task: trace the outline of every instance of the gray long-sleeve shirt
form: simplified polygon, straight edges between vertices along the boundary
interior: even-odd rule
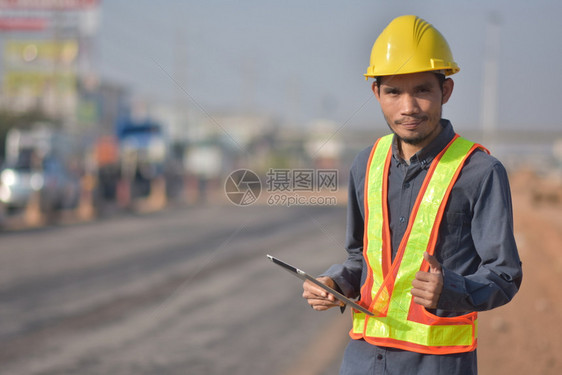
[[[513,233],[513,222],[510,189],[506,172],[500,161],[478,149],[467,160],[452,190],[439,231],[435,254],[443,269],[444,285],[435,314],[441,316],[457,316],[468,312],[489,310],[509,302],[518,290],[522,279],[522,270]],[[432,160],[452,139],[455,134],[452,126],[448,120],[441,120],[443,130],[431,143],[412,157],[408,163],[401,159],[397,151],[396,140],[393,144],[393,156],[390,167],[388,200],[393,259],[407,227],[410,213]],[[332,278],[346,296],[357,297],[368,273],[363,256],[364,209],[364,178],[372,146],[359,153],[352,165],[350,174],[347,224],[346,247],[348,255],[347,260],[342,264],[332,266],[324,275]],[[469,374],[476,373],[473,353],[465,355],[467,361],[459,361],[459,372],[451,368],[438,373],[457,374]],[[392,350],[393,355],[399,355],[400,351]],[[420,367],[418,374],[427,373]],[[390,374],[399,372],[389,371],[380,373]],[[418,353],[407,353],[409,358]],[[392,362],[386,359],[386,368]]]

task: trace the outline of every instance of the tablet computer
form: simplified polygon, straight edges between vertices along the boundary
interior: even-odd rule
[[[305,272],[281,260],[270,255],[267,255],[267,258],[277,265],[281,267],[297,277],[302,280],[308,280],[327,291],[340,301],[341,301],[355,309],[364,313],[370,316],[374,316],[374,314],[362,306],[358,304],[354,301],[348,298],[334,289],[320,282]]]

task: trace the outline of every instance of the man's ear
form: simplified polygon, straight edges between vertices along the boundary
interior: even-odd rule
[[[443,90],[442,104],[443,104],[447,103],[453,91],[454,87],[454,82],[451,78],[447,78],[443,83]]]
[[[372,90],[374,94],[378,101],[380,101],[380,89],[378,85],[376,79],[372,84]]]

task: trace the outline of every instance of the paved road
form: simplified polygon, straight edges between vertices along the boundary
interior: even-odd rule
[[[343,258],[345,211],[342,207],[221,207],[174,208],[148,215],[119,217],[93,223],[0,234],[0,374],[28,375],[39,374],[233,374],[321,374],[336,373],[350,319],[334,310],[324,313],[313,312],[300,297],[300,282],[266,260],[265,254],[271,253],[315,274]]]

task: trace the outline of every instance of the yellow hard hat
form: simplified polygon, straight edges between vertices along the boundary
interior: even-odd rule
[[[414,73],[429,71],[442,71],[446,75],[457,73],[460,69],[453,59],[452,53],[447,42],[440,32],[429,23],[419,17],[411,15],[405,15],[394,19],[383,31],[376,40],[373,46],[370,59],[370,64],[365,75],[366,78],[372,77]]]

